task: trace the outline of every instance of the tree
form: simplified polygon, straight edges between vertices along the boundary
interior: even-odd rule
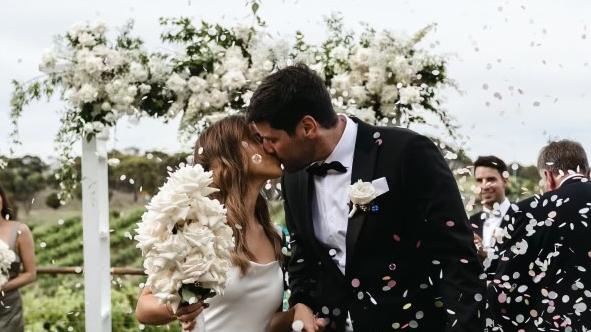
[[[0,182],[12,198],[13,201],[23,206],[27,215],[30,212],[35,195],[46,187],[47,183],[45,174],[48,169],[48,165],[43,162],[39,157],[28,155],[23,157],[8,159],[6,167],[0,171]]]
[[[158,187],[163,184],[166,174],[161,171],[160,163],[159,159],[153,158],[148,159],[146,156],[120,156],[119,165],[111,167],[110,172],[110,185],[115,189],[127,192],[132,192],[134,196],[134,202],[138,202],[140,187],[142,192],[152,196],[156,192]]]
[[[56,210],[60,207],[61,207],[61,203],[57,193],[53,192],[49,195],[48,195],[45,202],[47,206],[52,208]]]

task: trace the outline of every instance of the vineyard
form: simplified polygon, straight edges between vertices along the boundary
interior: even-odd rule
[[[84,331],[84,299],[83,274],[74,275],[38,275],[38,282],[22,289],[27,332],[59,332]],[[31,227],[35,240],[38,266],[82,267],[83,261],[82,234],[82,224],[79,216],[49,224],[32,225]],[[134,317],[134,309],[140,290],[139,286],[146,278],[134,276],[114,276],[112,283],[112,323],[113,331],[123,332],[138,331],[180,331],[179,325],[174,323],[164,327],[141,326]],[[110,219],[111,261],[112,267],[141,267],[141,255],[132,238],[133,231],[144,210],[139,208]]]

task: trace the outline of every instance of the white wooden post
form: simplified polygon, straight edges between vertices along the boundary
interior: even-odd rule
[[[108,185],[106,141],[108,140],[108,130],[105,131],[89,142],[83,137],[82,142],[82,175],[83,239],[84,270],[85,306],[85,332],[111,332],[111,286],[110,263],[109,218]]]

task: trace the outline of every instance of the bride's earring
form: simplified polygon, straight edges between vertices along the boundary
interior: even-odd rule
[[[256,164],[260,164],[262,161],[262,156],[258,153],[256,153],[251,156],[251,160]],[[241,141],[241,145],[247,150],[251,150],[250,147],[249,143],[245,141]]]
[[[262,161],[262,156],[260,154],[256,153],[251,157],[251,158],[254,163],[256,164],[260,164]]]

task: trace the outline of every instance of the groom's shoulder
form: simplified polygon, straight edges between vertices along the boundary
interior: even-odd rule
[[[424,136],[412,130],[406,128],[396,127],[395,127],[373,126],[383,135],[391,136],[399,138],[411,140],[414,138]]]
[[[387,146],[392,147],[396,146],[400,148],[403,148],[412,142],[423,139],[430,140],[429,138],[421,134],[409,129],[400,127],[396,127],[376,126],[367,124],[363,124],[369,128],[371,133],[379,133],[379,138],[381,138],[384,143],[389,143],[384,145]]]

